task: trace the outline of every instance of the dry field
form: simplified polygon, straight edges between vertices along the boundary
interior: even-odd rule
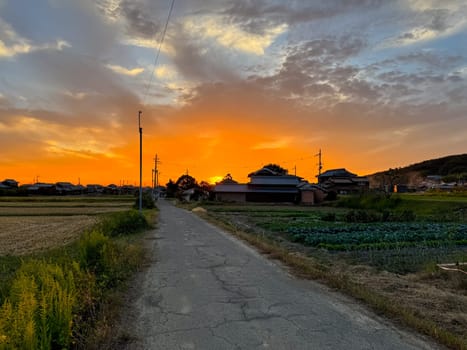
[[[101,202],[72,201],[67,201],[59,202],[55,201],[51,202],[44,201],[28,202],[21,201],[16,202],[12,201],[2,201],[0,198],[0,211],[4,208],[15,208],[19,207],[28,208],[40,207],[57,208],[73,208],[92,207],[96,208],[103,207],[119,208],[118,207],[128,208],[132,203],[132,201],[123,201]]]
[[[83,207],[73,207],[67,206],[59,207],[55,206],[51,207],[45,206],[30,206],[4,207],[0,206],[0,217],[5,216],[65,216],[88,215],[95,215],[110,212],[126,210],[130,207],[128,205],[124,207],[118,206],[111,206],[107,207],[103,206]]]
[[[44,198],[39,200],[35,197],[30,200],[22,198],[17,201],[9,200],[3,200],[0,196],[0,255],[24,255],[54,247],[66,245],[79,237],[82,232],[97,222],[99,214],[125,210],[129,209],[133,203],[133,200],[123,201],[107,200],[103,199],[97,201],[92,198],[88,200],[84,198],[71,201],[67,199],[61,200]]]
[[[79,237],[80,233],[86,228],[95,223],[97,218],[94,216],[88,216],[79,215],[75,216],[29,216],[0,217],[0,255],[23,255],[53,247],[66,245]]]

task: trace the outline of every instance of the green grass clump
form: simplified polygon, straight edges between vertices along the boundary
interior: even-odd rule
[[[103,217],[103,218],[98,226],[98,230],[103,234],[107,236],[114,237],[132,234],[135,233],[140,232],[150,227],[145,217],[135,210],[129,210],[131,211],[119,212],[111,213]]]

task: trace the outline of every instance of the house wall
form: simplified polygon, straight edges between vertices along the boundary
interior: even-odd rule
[[[315,201],[314,196],[314,191],[310,191],[305,190],[301,191],[301,203],[304,204],[309,205],[313,205]]]
[[[222,193],[216,193],[216,200],[220,201],[231,202],[245,202],[246,200],[246,194],[244,193],[224,193],[220,192]]]
[[[246,194],[246,201],[251,202],[267,202],[272,203],[276,202],[291,203],[296,203],[299,201],[300,197],[299,193],[292,193],[270,192],[250,192]]]

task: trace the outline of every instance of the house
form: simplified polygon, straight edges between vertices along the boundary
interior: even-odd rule
[[[103,186],[99,184],[88,184],[86,187],[86,193],[89,194],[102,194],[104,191],[104,186]]]
[[[57,193],[56,185],[55,184],[47,183],[42,183],[38,182],[28,187],[27,188],[27,192],[28,194],[39,195],[56,195]]]
[[[320,202],[324,197],[324,191],[316,185],[314,187],[304,181],[301,177],[275,171],[266,167],[262,168],[249,174],[250,181],[246,184],[239,184],[230,177],[226,178],[222,181],[216,184],[214,188],[215,199],[220,201],[233,202],[258,202],[281,203],[293,203],[314,204]]]
[[[326,191],[321,187],[315,184],[311,184],[305,181],[298,185],[300,193],[300,203],[304,205],[311,205],[318,204],[324,201],[324,199],[326,196]]]
[[[339,168],[337,169],[332,169],[325,172],[318,176],[318,184],[323,188],[329,192],[334,192],[337,194],[341,194],[360,193],[369,190],[369,181],[367,177],[357,175],[348,171],[344,168]]]
[[[1,188],[10,189],[17,189],[18,187],[18,182],[16,180],[10,179],[6,179],[0,183],[1,186],[2,184]]]
[[[283,202],[298,203],[300,200],[300,192],[297,186],[301,183],[302,178],[297,176],[277,172],[266,167],[262,168],[249,174],[250,181],[247,185],[248,190],[246,193],[246,201],[253,202]]]

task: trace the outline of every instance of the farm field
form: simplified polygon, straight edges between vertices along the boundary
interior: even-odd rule
[[[111,212],[128,210],[135,200],[131,197],[126,198],[102,197],[97,198],[93,197],[27,197],[23,198],[7,197],[0,197],[0,255],[25,255],[55,247],[63,246],[77,239],[83,231],[97,222],[97,215]]]
[[[314,207],[223,204],[209,204],[204,206],[208,218],[225,226],[235,232],[240,231],[256,239],[264,239],[286,249],[292,253],[307,257],[334,278],[351,281],[365,290],[387,299],[391,303],[408,310],[425,322],[455,335],[463,345],[452,348],[467,348],[467,240],[467,197],[404,195],[387,198],[346,198],[329,206]],[[442,271],[436,264],[449,263],[460,271]],[[428,334],[427,325],[422,331]]]
[[[118,288],[125,288],[128,279],[141,267],[145,257],[142,236],[155,220],[157,210],[145,210],[143,217],[132,208],[135,200],[132,196],[106,197],[0,197],[0,349],[77,348],[102,348],[98,345],[111,340],[110,326],[122,302],[120,294],[114,294]]]

